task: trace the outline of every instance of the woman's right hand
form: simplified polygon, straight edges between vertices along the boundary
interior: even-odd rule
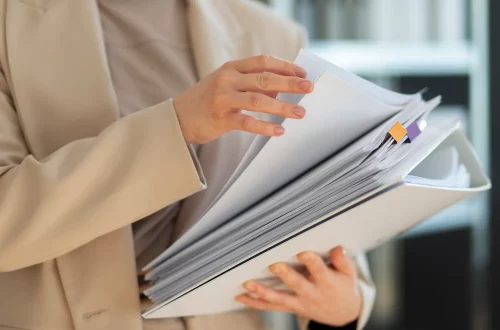
[[[252,116],[241,113],[241,109],[299,119],[304,117],[305,109],[297,105],[274,99],[279,92],[303,94],[311,93],[313,89],[313,83],[305,78],[305,72],[293,63],[269,56],[262,55],[235,61],[228,62],[174,99],[174,105],[185,140],[190,144],[203,144],[215,139],[228,132],[235,130],[241,130],[268,136],[279,136],[284,134],[284,128],[276,124],[259,120]]]

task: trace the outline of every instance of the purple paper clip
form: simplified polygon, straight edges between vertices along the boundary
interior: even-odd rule
[[[407,142],[413,142],[421,133],[421,131],[416,121],[415,121],[406,128],[407,130],[407,134],[408,138]]]

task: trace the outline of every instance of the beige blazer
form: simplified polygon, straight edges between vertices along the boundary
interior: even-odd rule
[[[120,119],[107,65],[98,9],[94,0],[1,0],[0,6],[0,330],[63,330],[142,330],[131,227],[130,223],[201,190],[205,185],[183,140],[171,100]],[[248,0],[190,0],[189,23],[198,72],[201,78],[228,60],[264,53],[292,60],[305,40],[297,25],[274,15],[262,6]],[[233,329],[232,323],[237,323],[239,330],[253,330],[262,328],[256,312],[240,312],[221,315],[172,320],[170,329],[208,330]],[[367,269],[360,263],[365,303],[363,324],[370,311],[374,293]]]

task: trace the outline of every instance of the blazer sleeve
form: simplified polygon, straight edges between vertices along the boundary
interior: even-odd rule
[[[101,236],[128,225],[168,205],[205,188],[203,176],[194,156],[185,142],[171,100],[162,103],[116,121],[97,136],[72,142],[62,147],[44,159],[37,159],[30,152],[25,140],[17,111],[14,107],[5,76],[0,71],[0,272],[12,271],[40,263],[65,254]]]

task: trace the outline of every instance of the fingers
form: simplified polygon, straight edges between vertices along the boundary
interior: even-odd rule
[[[310,81],[302,78],[283,76],[272,73],[264,72],[265,73],[247,74],[239,75],[239,76],[236,82],[236,88],[241,91],[252,91],[257,92],[266,91],[270,91],[287,93],[306,94],[312,92],[313,88],[313,83]]]
[[[239,92],[230,95],[228,98],[228,106],[233,109],[243,109],[251,111],[277,115],[283,117],[300,119],[304,117],[306,112],[303,107],[276,99],[260,93],[248,92]]]
[[[303,252],[297,255],[298,259],[305,265],[311,276],[314,280],[318,282],[327,281],[328,277],[332,275],[332,271],[328,267],[320,256],[313,252],[306,251],[308,252]]]
[[[263,91],[262,93],[272,98],[276,98],[277,97],[279,93],[278,92],[268,91]]]
[[[285,306],[281,306],[273,304],[264,300],[250,297],[249,295],[244,294],[237,297],[236,296],[236,300],[242,303],[251,308],[263,311],[278,311],[291,312],[293,311],[287,309]]]
[[[260,283],[256,281],[249,281],[244,284],[244,288],[257,297],[261,300],[265,300],[265,301],[277,306],[283,306],[287,308],[293,310],[299,307],[299,303],[297,297],[289,293],[273,289]]]
[[[352,278],[356,278],[357,274],[356,266],[353,260],[348,256],[346,252],[343,248],[339,246],[332,250],[330,254],[331,262],[334,269],[343,274],[347,275]]]
[[[283,127],[280,125],[275,124],[259,120],[251,116],[239,113],[233,115],[230,119],[231,123],[230,124],[233,129],[238,130],[245,131],[256,134],[268,136],[279,136],[283,135],[285,131]]]
[[[278,74],[289,76],[297,76],[303,78],[307,75],[304,70],[296,65],[288,61],[283,60],[275,57],[264,55],[260,55],[241,60],[233,61],[226,64],[227,67],[233,68],[242,73],[272,72]]]
[[[295,292],[298,295],[310,295],[314,291],[314,287],[312,283],[307,280],[304,276],[296,271],[285,263],[281,263],[272,264],[269,268],[270,271],[278,277],[286,284],[288,288]]]

